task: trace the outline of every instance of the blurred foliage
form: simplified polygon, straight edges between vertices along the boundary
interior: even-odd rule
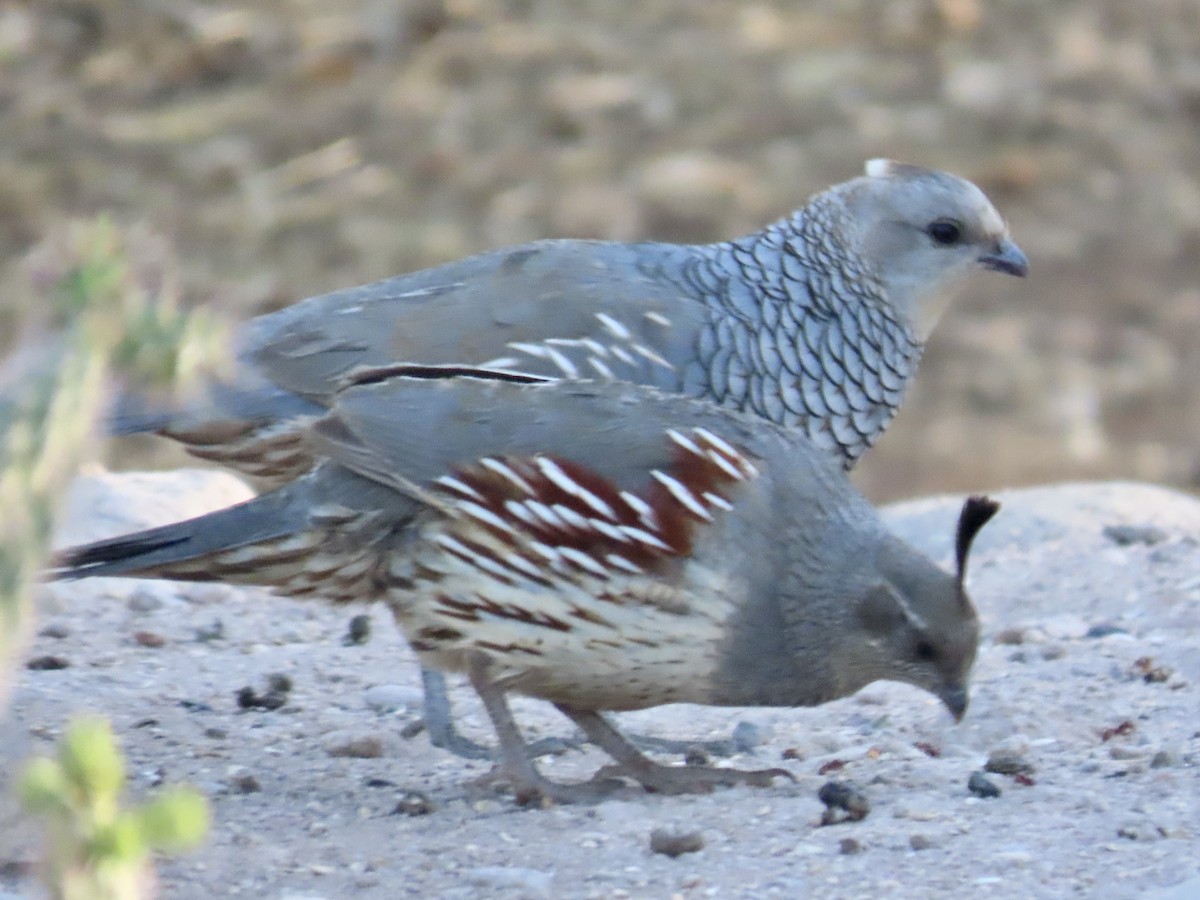
[[[209,815],[205,799],[190,788],[170,788],[143,806],[123,811],[119,797],[125,781],[125,763],[107,722],[89,717],[72,723],[60,745],[56,759],[40,757],[28,764],[20,784],[21,798],[28,812],[42,819],[47,831],[43,874],[51,896],[57,900],[134,900],[152,895],[154,882],[148,855],[155,850],[178,851],[196,846],[207,832]]]
[[[174,282],[161,271],[140,272],[131,264],[130,241],[138,239],[102,219],[88,223],[76,223],[31,254],[31,298],[7,293],[0,304],[38,309],[37,323],[30,325],[0,373],[0,535],[0,699],[4,694],[10,664],[30,625],[30,596],[48,550],[57,503],[82,462],[94,453],[96,423],[103,414],[108,386],[114,375],[140,385],[185,384],[192,374],[222,357],[222,328],[204,311],[182,312]]]

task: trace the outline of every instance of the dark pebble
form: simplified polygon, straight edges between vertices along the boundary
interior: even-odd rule
[[[206,626],[195,629],[195,641],[203,643],[224,639],[225,635],[225,627],[221,619],[215,619],[212,623]]]
[[[860,842],[853,838],[842,838],[839,844],[839,852],[843,855],[852,855],[861,853],[864,849]]]
[[[140,646],[153,649],[157,649],[163,647],[166,643],[166,639],[161,635],[153,632],[145,631],[139,631],[134,633],[133,638],[136,643]]]
[[[732,738],[736,751],[742,753],[748,753],[753,751],[765,741],[761,728],[749,722],[741,721],[733,728]]]
[[[260,695],[252,687],[246,686],[237,691],[236,698],[239,708],[246,710],[253,709],[276,710],[284,706],[288,700],[286,694],[275,691],[269,691]]]
[[[281,673],[273,673],[269,675],[267,680],[269,692],[285,694],[290,693],[293,688],[293,684],[292,680],[288,675]]]
[[[909,843],[912,850],[917,851],[927,850],[934,846],[933,842],[926,836],[922,834],[915,834],[910,836]]]
[[[38,633],[39,636],[57,639],[62,639],[70,636],[70,630],[66,625],[59,623],[50,623],[41,629]]]
[[[419,719],[408,723],[403,726],[400,731],[400,736],[404,739],[411,739],[421,734],[425,729],[425,724],[423,720]]]
[[[262,790],[261,785],[255,776],[249,773],[240,773],[231,777],[229,783],[234,792],[241,794],[247,794],[260,792]]]
[[[699,852],[705,845],[704,837],[700,831],[683,832],[675,832],[657,828],[650,833],[649,845],[652,852],[669,856],[673,858],[689,853]]]
[[[414,790],[404,791],[399,798],[395,807],[392,811],[391,815],[419,816],[433,813],[435,807],[430,797],[422,792]]]
[[[347,646],[364,644],[369,640],[371,632],[371,617],[365,613],[353,616],[348,624],[347,633],[344,642]]]
[[[229,735],[225,729],[214,727],[210,727],[205,729],[204,733],[205,737],[216,740],[224,739]]]
[[[203,702],[184,699],[179,702],[179,706],[189,712],[196,713],[203,713],[212,712],[213,708],[208,704]]]
[[[968,790],[972,793],[982,798],[987,799],[998,798],[1001,794],[1000,788],[996,785],[981,772],[977,771],[971,774],[968,781]]]
[[[58,670],[68,668],[71,664],[65,657],[50,655],[35,657],[27,661],[26,668],[30,670],[41,671]]]
[[[685,765],[692,766],[707,766],[710,762],[709,754],[701,747],[695,746],[688,748],[684,755],[684,759]]]
[[[984,768],[988,772],[1004,775],[1029,774],[1034,773],[1034,767],[1026,758],[1019,754],[1007,751],[996,751],[990,754]]]
[[[818,798],[826,807],[821,823],[827,825],[842,821],[859,821],[866,817],[870,810],[870,804],[864,793],[854,784],[848,781],[828,781],[819,789]]]
[[[1127,630],[1111,623],[1102,623],[1090,627],[1084,636],[1091,639],[1098,639],[1118,634],[1128,634]]]
[[[1168,534],[1161,529],[1151,525],[1110,525],[1103,528],[1103,535],[1119,546],[1129,546],[1135,544],[1150,546],[1160,543],[1168,538]]]

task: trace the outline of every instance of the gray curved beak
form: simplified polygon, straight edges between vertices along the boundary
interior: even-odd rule
[[[961,721],[964,716],[969,704],[969,694],[967,688],[963,686],[946,686],[937,694],[957,722]]]
[[[992,251],[980,257],[979,262],[986,268],[1018,277],[1027,277],[1029,270],[1029,263],[1027,257],[1011,239],[1003,238]]]

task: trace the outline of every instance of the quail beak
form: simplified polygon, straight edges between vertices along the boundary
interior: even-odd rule
[[[956,722],[960,722],[964,716],[969,703],[969,694],[966,687],[959,685],[948,685],[938,692],[938,696],[953,716]]]
[[[998,242],[993,251],[980,257],[979,262],[986,268],[1018,277],[1027,277],[1029,270],[1029,263],[1027,258],[1018,246],[1007,237]]]

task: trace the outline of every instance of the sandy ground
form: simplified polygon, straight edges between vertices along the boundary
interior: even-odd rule
[[[210,797],[214,831],[201,851],[159,866],[168,897],[806,897],[1141,897],[1177,900],[1200,895],[1197,685],[1200,681],[1200,502],[1159,488],[1129,483],[1060,486],[999,494],[1005,509],[980,538],[969,579],[985,625],[971,709],[958,727],[932,699],[904,686],[877,684],[846,700],[810,710],[664,708],[621,717],[628,729],[689,740],[727,737],[736,724],[756,747],[729,760],[734,766],[784,766],[797,781],[686,798],[632,794],[591,807],[522,810],[503,794],[474,782],[489,769],[433,749],[424,734],[404,738],[420,715],[418,667],[382,609],[371,609],[372,637],[363,645],[343,644],[352,611],[280,600],[259,591],[101,579],[44,589],[40,633],[28,656],[59,656],[68,668],[20,673],[0,738],[0,896],[34,896],[27,865],[36,857],[36,837],[14,809],[8,788],[20,759],[50,749],[71,712],[93,710],[111,717],[131,764],[131,793],[141,796],[161,782],[191,781]],[[118,532],[229,502],[245,490],[225,475],[189,473],[88,478],[77,486],[68,541]],[[914,501],[887,510],[893,527],[946,564],[958,497]],[[851,779],[871,803],[865,820],[822,827],[818,788],[832,778]],[[270,673],[286,673],[294,684],[286,706],[276,711],[239,711],[234,692],[247,684],[263,691]],[[999,752],[1028,769],[1023,776],[989,774],[1001,796],[983,800],[967,790],[968,777]],[[542,703],[518,700],[516,714],[531,736],[568,733],[568,724]],[[675,858],[650,851],[650,834],[657,827],[701,834],[703,848]],[[586,777],[603,761],[598,751],[571,751],[544,764],[555,777]],[[464,730],[490,741],[483,710],[461,686],[453,694]],[[427,797],[432,812],[409,816],[396,810],[410,790]]]

